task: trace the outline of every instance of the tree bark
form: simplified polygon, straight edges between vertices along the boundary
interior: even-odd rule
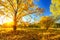
[[[13,26],[13,30],[16,30],[16,26]]]
[[[14,18],[14,23],[13,30],[16,30],[17,28],[16,24],[17,26],[16,17],[17,11],[15,11]]]
[[[16,17],[14,17],[14,23],[13,30],[16,30]]]

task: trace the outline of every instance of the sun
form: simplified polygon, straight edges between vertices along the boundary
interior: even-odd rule
[[[12,27],[14,24],[14,22],[12,18],[6,18],[5,16],[1,16],[0,19],[0,25],[2,25],[4,27]]]
[[[9,28],[13,27],[14,23],[15,22],[7,22],[3,24],[4,29],[5,28]]]

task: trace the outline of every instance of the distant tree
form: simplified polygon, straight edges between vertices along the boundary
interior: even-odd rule
[[[24,22],[20,24],[21,26],[21,28],[28,28],[30,24],[29,22]]]
[[[38,24],[31,24],[27,27],[32,28],[40,28]]]
[[[43,11],[43,9],[39,8],[33,3],[35,1],[33,0],[0,0],[0,10],[2,11],[3,15],[4,15],[9,18],[11,18],[11,15],[14,23],[13,26],[13,30],[16,30],[18,22],[19,24],[20,22],[22,17],[23,17],[30,14],[36,13],[39,14],[37,13],[42,13]],[[1,9],[1,7],[2,7],[2,8]],[[32,10],[31,11],[31,9],[32,9]],[[1,13],[0,12],[0,14],[1,14]]]
[[[51,27],[54,22],[54,21],[51,17],[47,16],[43,16],[43,18],[42,16],[40,22],[41,28],[46,28],[48,31],[49,27]]]

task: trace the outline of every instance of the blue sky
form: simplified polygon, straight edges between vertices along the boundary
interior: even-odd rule
[[[43,15],[37,16],[36,15],[36,14],[31,15],[32,18],[30,22],[34,22],[33,18],[34,19],[35,18],[37,22],[39,20],[41,16],[50,16],[51,12],[50,14],[50,8],[51,0],[41,0],[37,1],[35,0],[34,3],[36,5],[40,8],[43,8],[44,10]],[[31,17],[24,17],[24,19],[23,17],[24,21],[29,21],[29,18]]]
[[[44,8],[44,15],[42,16],[48,16],[52,13],[50,13],[50,7],[49,9],[51,2],[51,0],[39,0],[39,2],[34,1],[36,2],[34,3],[40,7],[38,8]]]

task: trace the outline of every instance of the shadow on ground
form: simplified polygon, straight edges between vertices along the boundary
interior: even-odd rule
[[[5,33],[0,33],[0,40],[39,40],[41,38],[37,35],[38,33],[31,32],[29,31],[30,32],[25,31],[21,30],[23,31],[17,30],[16,31],[12,31]]]
[[[52,34],[49,32],[44,33],[39,31],[28,31],[20,30],[12,31],[11,29],[11,31],[3,33],[0,33],[0,40],[60,40],[60,35],[59,37],[60,33],[59,31],[58,34],[55,30],[54,34],[52,31],[53,34]],[[53,37],[54,37],[54,38],[53,39]]]

